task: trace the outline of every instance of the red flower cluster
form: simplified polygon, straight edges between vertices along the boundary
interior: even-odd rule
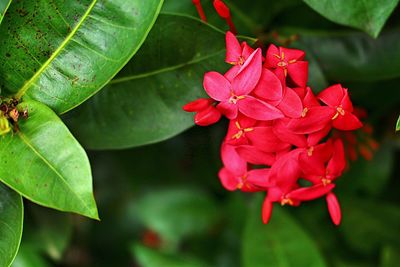
[[[331,86],[315,96],[310,88],[306,87],[308,76],[308,63],[304,59],[305,55],[303,51],[270,45],[264,57],[260,48],[254,50],[246,42],[240,43],[230,31],[226,33],[226,62],[233,65],[224,75],[217,72],[207,72],[204,77],[203,86],[210,99],[199,99],[185,105],[184,110],[196,113],[195,120],[196,124],[204,126],[217,122],[223,114],[230,121],[229,128],[221,149],[222,160],[224,165],[219,174],[220,181],[227,190],[240,190],[244,192],[254,192],[263,191],[267,193],[264,201],[262,215],[264,223],[269,222],[274,201],[284,205],[298,206],[303,202],[326,196],[329,212],[334,223],[338,225],[341,219],[340,207],[337,199],[333,192],[335,180],[340,177],[346,166],[345,152],[343,142],[340,138],[332,137],[332,129],[347,131],[359,129],[363,125],[353,113],[353,107],[346,89],[339,84]]]

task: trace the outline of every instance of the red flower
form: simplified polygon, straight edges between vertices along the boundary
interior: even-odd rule
[[[232,191],[238,189],[244,191],[251,192],[258,191],[269,186],[269,182],[268,177],[269,169],[260,169],[248,170],[246,161],[241,158],[233,146],[227,144],[223,144],[221,150],[221,155],[224,166],[219,173],[219,177],[222,184],[226,189]]]
[[[194,101],[190,102],[183,106],[183,110],[187,111],[188,112],[196,112],[194,119],[195,124],[199,125],[200,126],[207,126],[216,123],[221,118],[221,114],[214,106],[215,101],[211,99],[207,98],[201,98]]]
[[[275,45],[270,45],[266,53],[266,59],[264,65],[265,68],[271,69],[282,79],[286,79],[288,76],[295,86],[305,87],[308,79],[308,62],[303,61],[305,55],[304,51],[299,50],[295,49],[290,49],[281,47],[277,48]]]
[[[283,115],[279,110],[268,104],[260,100],[249,95],[256,85],[261,75],[261,50],[257,48],[250,56],[231,82],[222,75],[217,72],[209,72],[205,74],[203,85],[208,95],[212,98],[220,102],[217,107],[228,119],[235,119],[237,116],[239,111],[251,118],[262,120],[270,120],[283,117]]]
[[[348,93],[348,89],[344,88],[339,84],[337,84],[323,90],[318,96],[319,99],[331,108],[335,112],[332,118],[332,124],[334,128],[341,130],[354,130],[362,127],[362,124],[359,120],[353,113],[353,106],[349,97]]]

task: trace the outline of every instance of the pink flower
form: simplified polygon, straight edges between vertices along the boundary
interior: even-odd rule
[[[207,126],[216,123],[221,118],[221,114],[214,106],[215,101],[211,99],[207,98],[201,98],[190,102],[183,106],[183,110],[187,111],[188,112],[196,112],[194,119],[195,124],[199,125],[200,126]]]

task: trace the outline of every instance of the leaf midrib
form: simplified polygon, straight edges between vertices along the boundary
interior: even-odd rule
[[[86,11],[83,15],[80,20],[72,30],[66,37],[65,39],[49,58],[40,68],[31,78],[31,79],[24,83],[24,85],[20,88],[16,94],[16,98],[21,98],[31,87],[31,86],[47,68],[53,61],[63,50],[79,29],[83,23],[89,15],[97,2],[97,0],[93,0],[92,2]]]
[[[18,132],[17,134],[24,143],[29,147],[31,151],[35,154],[52,170],[61,180],[67,187],[73,195],[75,195],[77,199],[81,202],[87,212],[90,212],[90,208],[82,198],[82,197],[73,190],[61,173],[60,174],[51,163],[41,154],[39,152],[29,141],[29,140],[22,132]]]

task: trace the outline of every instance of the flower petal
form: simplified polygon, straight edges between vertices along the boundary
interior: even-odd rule
[[[231,120],[236,118],[238,115],[238,107],[236,104],[230,103],[228,101],[225,101],[221,102],[216,106],[219,111],[229,119]]]
[[[230,191],[233,191],[237,189],[239,181],[238,181],[237,177],[230,172],[226,168],[222,168],[219,172],[218,174],[220,181],[224,188]]]
[[[192,101],[186,104],[182,107],[184,111],[191,112],[197,112],[205,109],[209,107],[214,102],[212,99],[208,98],[199,98],[199,99]]]
[[[268,199],[268,195],[267,197],[265,197],[262,207],[262,220],[264,224],[267,224],[269,222],[272,212],[273,207],[273,203]]]
[[[300,118],[302,114],[303,110],[303,107],[302,102],[300,98],[292,89],[288,88],[286,88],[285,93],[282,100],[277,107],[279,109],[287,116],[291,118]]]
[[[283,113],[278,109],[271,105],[255,98],[250,96],[246,96],[245,98],[238,101],[237,104],[239,108],[240,111],[245,115],[251,118],[259,120],[272,120],[284,117]]]
[[[327,193],[326,200],[327,204],[329,213],[332,220],[335,225],[339,225],[341,221],[341,210],[340,205],[334,193],[329,193],[328,195]]]
[[[346,166],[346,161],[343,142],[341,139],[336,139],[333,143],[333,153],[332,157],[328,163],[327,168],[327,175],[331,176],[331,178],[335,178],[341,175],[344,170]]]
[[[248,172],[247,180],[246,181],[256,186],[261,187],[266,189],[267,188],[272,186],[274,185],[270,183],[269,178],[269,173],[270,169],[264,168],[262,169],[255,169]]]
[[[263,68],[262,73],[260,79],[253,92],[257,97],[259,97],[264,100],[279,101],[282,99],[283,95],[283,91],[282,84],[281,82],[273,72],[265,68]]]
[[[290,78],[294,83],[295,84],[300,87],[305,87],[307,83],[308,79],[308,62],[304,61],[299,61],[292,64],[288,64],[287,68],[288,74]]]
[[[230,171],[233,175],[238,176],[243,176],[247,171],[247,165],[246,161],[242,159],[236,151],[234,146],[224,143],[223,142],[221,149],[221,157],[224,165],[226,169]]]
[[[318,94],[318,98],[327,105],[335,108],[340,105],[344,96],[344,90],[340,84],[335,84],[325,89],[321,92]]]
[[[262,58],[261,51],[258,47],[258,49],[254,51],[241,68],[238,73],[234,78],[232,82],[232,91],[238,96],[246,95],[250,93],[255,87],[260,79],[262,67]]]
[[[240,157],[242,158],[246,161],[252,164],[258,165],[262,165],[271,166],[274,164],[275,160],[275,155],[272,153],[263,152],[255,147],[250,145],[242,145],[235,148]]]
[[[234,34],[229,31],[227,32],[226,33],[226,55],[225,62],[236,65],[239,58],[242,54],[242,48],[239,42],[235,36]]]
[[[214,72],[207,72],[204,76],[203,85],[205,90],[210,97],[218,101],[221,101],[229,99],[231,95],[231,87],[230,83],[224,76],[217,72],[212,71]]]
[[[322,185],[324,184],[319,184],[308,187],[305,187],[297,189],[287,194],[287,197],[295,200],[304,201],[308,201],[316,199],[330,192],[335,186],[334,184]]]
[[[304,59],[305,55],[305,52],[301,50],[297,49],[286,48],[284,47],[279,47],[280,51],[284,54],[285,59],[289,61],[291,60],[295,60],[299,61]]]
[[[305,116],[297,119],[291,119],[287,125],[288,129],[295,133],[300,134],[308,134],[319,131],[325,128],[329,124],[331,123],[331,119],[336,111],[326,106],[322,106],[316,107],[309,108]]]
[[[221,113],[213,106],[209,106],[208,108],[199,112],[195,115],[194,120],[195,124],[199,125],[200,126],[208,126],[217,122],[221,117]]]
[[[266,57],[264,65],[265,68],[273,69],[277,67],[278,62],[280,62],[280,52],[278,48],[275,45],[271,44],[268,48],[266,53]]]
[[[332,122],[333,127],[339,130],[345,131],[354,130],[361,128],[363,125],[355,115],[349,112],[344,111],[346,112],[344,113],[346,114],[337,116],[337,118],[333,120],[333,124]]]

